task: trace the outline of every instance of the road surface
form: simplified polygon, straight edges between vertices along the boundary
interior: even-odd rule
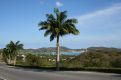
[[[46,71],[34,69],[29,69],[15,68],[2,64],[0,64],[0,78],[4,78],[6,80],[121,80],[121,76],[120,74],[104,73],[92,72],[76,71]]]

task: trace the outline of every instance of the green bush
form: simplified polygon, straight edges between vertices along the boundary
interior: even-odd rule
[[[44,67],[53,66],[53,63],[49,61],[47,57],[43,57],[38,54],[33,54],[30,53],[26,54],[26,56],[25,61],[21,60],[23,59],[18,58],[17,61],[18,66],[19,65],[32,66]]]
[[[118,56],[114,58],[111,62],[111,66],[117,68],[121,68],[121,56]]]

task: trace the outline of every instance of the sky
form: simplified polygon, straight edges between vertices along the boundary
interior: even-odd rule
[[[121,0],[0,0],[0,48],[4,48],[6,44],[10,42],[10,40],[15,41],[19,41],[24,44],[24,48],[32,48],[51,47],[55,47],[56,45],[56,40],[50,42],[49,37],[44,37],[44,31],[39,31],[38,23],[41,21],[45,21],[46,19],[45,14],[48,14],[53,13],[53,9],[55,8],[59,8],[61,12],[62,11],[68,11],[67,16],[68,14],[68,18],[75,18],[78,20],[78,24],[76,24],[77,29],[79,29],[80,33],[80,34],[76,36],[72,35],[67,35],[60,38],[60,46],[65,46],[71,48],[77,49],[91,47],[112,47],[121,48]]]

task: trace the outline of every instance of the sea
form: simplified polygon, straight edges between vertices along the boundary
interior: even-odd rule
[[[79,55],[84,52],[80,51],[74,51],[72,52],[60,52],[60,54],[69,55]],[[53,55],[57,53],[56,52],[52,52]]]

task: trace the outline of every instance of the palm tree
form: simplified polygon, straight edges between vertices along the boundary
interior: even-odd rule
[[[9,64],[11,63],[11,50],[6,48],[4,48],[3,51],[3,58],[6,63]]]
[[[17,41],[15,44],[13,41],[9,41],[11,42],[6,46],[10,48],[12,52],[12,56],[14,59],[14,67],[16,64],[16,58],[18,54],[19,50],[23,49],[23,44],[20,44],[20,41]]]
[[[57,55],[56,58],[56,69],[59,70],[59,68],[60,56],[59,58],[60,54],[59,43],[60,36],[63,36],[69,34],[78,35],[79,33],[78,29],[76,29],[75,24],[77,23],[77,19],[67,19],[67,11],[60,12],[59,9],[54,9],[54,14],[48,14],[46,15],[47,19],[46,21],[42,21],[38,24],[40,28],[38,29],[41,30],[45,30],[44,36],[46,37],[46,36],[50,35],[50,41],[53,41],[55,37],[57,41],[56,42],[56,52],[57,50],[56,55]]]

